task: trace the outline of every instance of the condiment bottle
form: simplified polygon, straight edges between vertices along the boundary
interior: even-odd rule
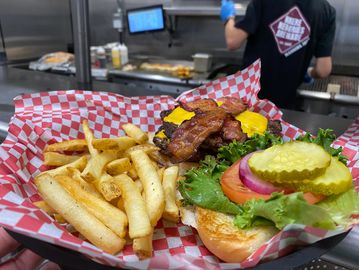
[[[128,59],[128,50],[126,45],[125,44],[121,44],[120,46],[121,56],[121,61],[122,65],[123,65],[127,64],[129,60]]]
[[[99,47],[97,50],[97,57],[99,64],[99,68],[106,68],[106,56],[105,49],[103,47]]]
[[[97,56],[96,54],[97,48],[93,46],[90,47],[91,64],[92,67],[98,67]]]
[[[119,69],[121,66],[121,52],[119,47],[118,46],[114,46],[112,49],[112,65],[114,69]]]

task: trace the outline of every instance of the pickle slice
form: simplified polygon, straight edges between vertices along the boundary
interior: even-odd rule
[[[339,194],[349,189],[353,186],[352,176],[348,168],[341,162],[335,157],[331,157],[331,162],[329,167],[325,171],[325,173],[312,180],[301,180],[289,181],[286,183],[277,183],[285,187],[293,188],[298,191],[310,192],[318,194],[327,195]]]
[[[321,146],[311,143],[297,141],[293,141],[280,145],[276,145],[269,148],[262,152],[254,153],[248,161],[248,164],[251,170],[260,177],[270,182],[274,182],[278,183],[302,180],[311,180],[324,173],[325,169],[330,165],[331,157]]]

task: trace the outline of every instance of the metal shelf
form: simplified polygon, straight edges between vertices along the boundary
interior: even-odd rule
[[[219,16],[220,12],[220,6],[204,6],[206,7],[200,6],[166,6],[168,7],[164,7],[164,9],[168,15],[189,16]],[[236,14],[238,16],[244,16],[246,11],[247,6],[247,2],[246,4],[235,4]]]

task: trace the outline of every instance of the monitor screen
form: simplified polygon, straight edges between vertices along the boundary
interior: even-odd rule
[[[160,4],[160,6],[154,6],[143,8],[128,10],[127,13],[127,17],[129,33],[134,34],[132,33],[137,33],[155,31],[164,30],[165,26],[163,8]]]

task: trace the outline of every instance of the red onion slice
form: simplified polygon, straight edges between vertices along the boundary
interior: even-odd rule
[[[248,165],[248,161],[250,157],[251,157],[253,153],[251,153],[242,158],[242,159],[240,163],[239,170],[239,175],[242,182],[245,186],[251,190],[260,194],[270,195],[274,192],[280,192],[284,191],[286,194],[288,191],[281,188],[275,186],[268,182],[261,179],[253,173],[252,172]]]

